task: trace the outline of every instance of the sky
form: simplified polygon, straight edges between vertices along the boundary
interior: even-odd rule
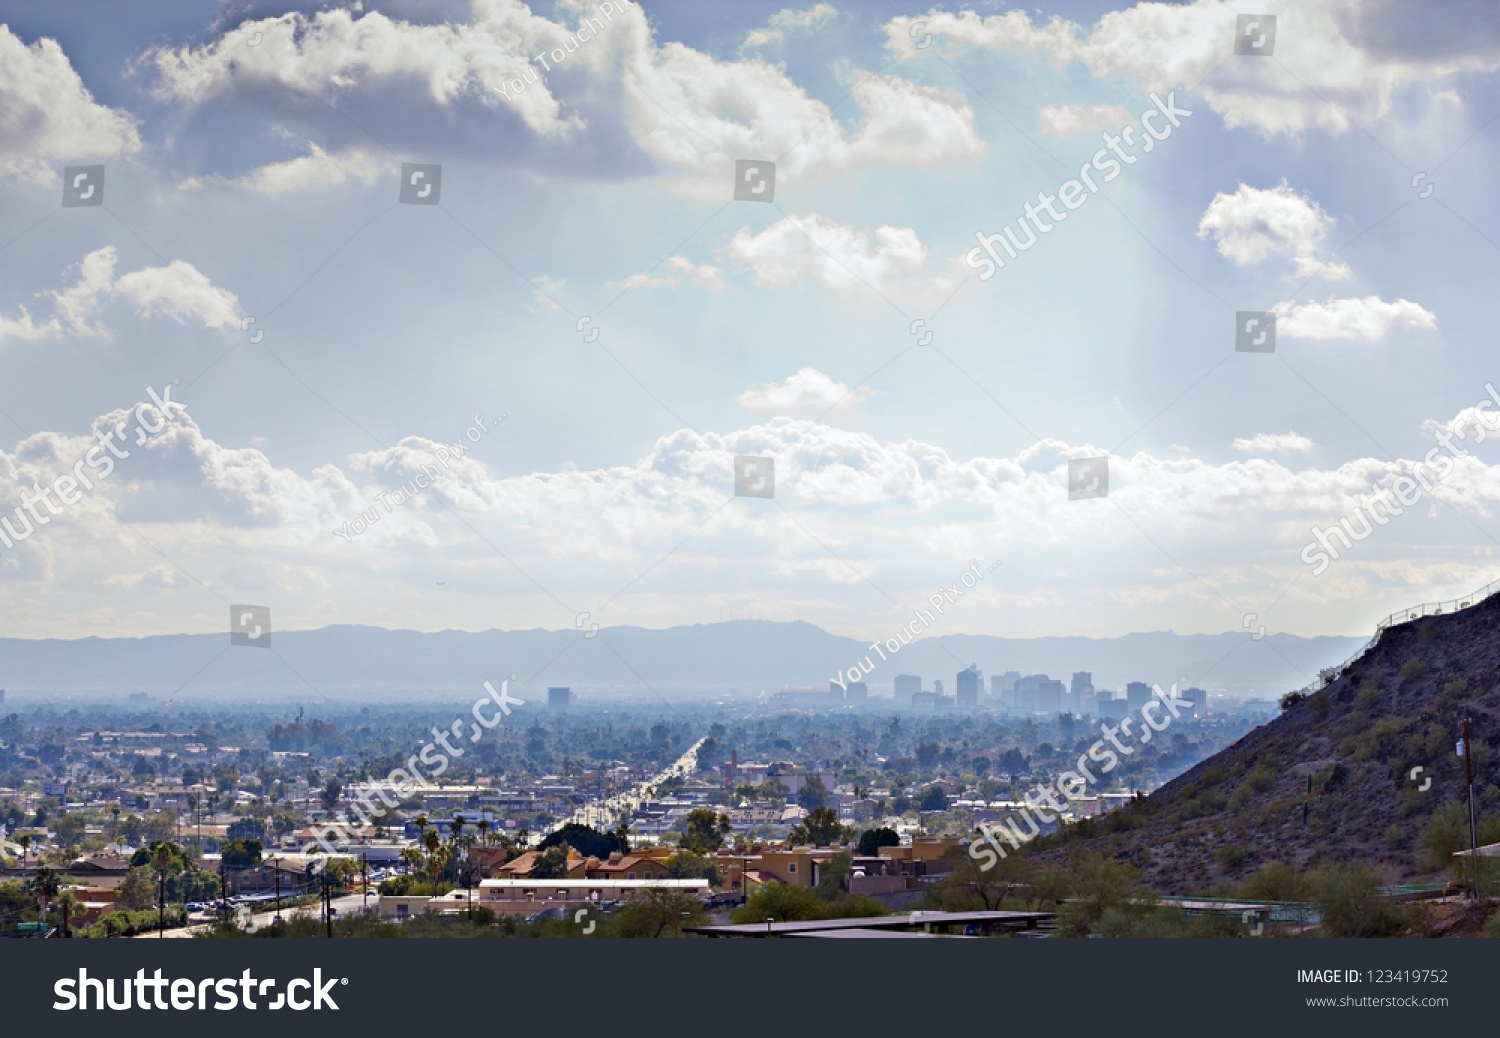
[[[1500,408],[1490,301],[1500,260],[1500,199],[1491,188],[1500,113],[1500,10],[1485,2],[1444,4],[1441,15],[1392,0],[1041,6],[654,2],[58,3],[0,2],[0,508],[0,636],[66,638],[225,631],[232,605],[264,606],[276,631],[355,623],[413,629],[662,627],[748,617],[809,621],[841,635],[887,637],[944,587],[958,591],[933,633],[1112,636],[1150,630],[1367,634],[1387,612],[1469,593],[1497,577]],[[774,496],[736,493],[736,457],[774,464]],[[1069,463],[1092,458],[1108,494],[1070,492]],[[1324,553],[1313,534],[1343,521],[1358,535]],[[1274,348],[1243,349],[1275,316]]]

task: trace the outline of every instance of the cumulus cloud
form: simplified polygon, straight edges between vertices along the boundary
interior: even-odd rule
[[[81,502],[0,557],[0,601],[9,606],[64,586],[100,585],[133,591],[132,616],[166,599],[185,571],[213,587],[243,584],[246,573],[272,572],[288,625],[368,621],[388,608],[392,581],[475,580],[491,598],[494,580],[514,586],[517,565],[544,587],[605,596],[651,569],[649,585],[632,590],[631,617],[689,623],[704,599],[730,582],[743,594],[772,594],[792,618],[869,620],[846,589],[868,578],[901,602],[922,600],[944,573],[1024,547],[1041,567],[965,600],[979,614],[1003,604],[1044,606],[1061,575],[1045,563],[1054,547],[1075,564],[1078,544],[1090,546],[1090,586],[1128,597],[1140,596],[1138,529],[1171,541],[1175,558],[1191,560],[1192,574],[1153,585],[1146,599],[1185,595],[1208,611],[1226,608],[1203,584],[1274,594],[1284,588],[1312,525],[1333,523],[1365,493],[1413,470],[1416,460],[1357,458],[1332,468],[1297,466],[1260,456],[1215,463],[1188,455],[1112,457],[1110,508],[1082,507],[1066,498],[1066,459],[1096,452],[1087,445],[1047,439],[1010,455],[962,457],[921,439],[893,440],[785,416],[721,433],[676,430],[624,464],[503,474],[422,435],[301,473],[279,465],[264,451],[213,441],[189,414],[173,416],[162,432],[122,460]],[[16,508],[21,489],[68,471],[95,443],[93,433],[134,416],[126,409],[99,417],[86,434],[35,433],[0,455],[0,511]],[[1471,451],[1431,493],[1431,499],[1481,516],[1500,499],[1500,470]],[[1383,536],[1381,561],[1355,551],[1318,585],[1347,593],[1344,573],[1381,573],[1392,582],[1433,579],[1427,555],[1421,572],[1396,572],[1421,553],[1392,526]],[[778,500],[794,511],[733,507],[733,456],[767,455],[776,461]],[[488,613],[506,627],[532,621],[557,602],[507,595]],[[799,374],[751,391],[753,400],[819,393],[817,375]],[[174,567],[122,525],[147,523]],[[358,516],[376,516],[359,537],[341,540],[335,532]],[[70,634],[91,633],[107,621],[69,615]],[[431,485],[405,499],[394,492],[425,471]],[[1077,621],[1079,600],[1046,604]],[[502,560],[485,541],[506,544]]]
[[[41,38],[27,46],[6,25],[0,25],[0,110],[7,114],[0,122],[0,172],[53,182],[57,160],[100,159],[139,151],[141,146],[133,116],[97,103],[56,40]]]
[[[854,390],[813,367],[804,367],[781,382],[769,382],[744,390],[736,399],[738,404],[748,410],[768,412],[788,416],[807,414],[821,415],[835,408],[851,408],[868,399],[874,393],[866,386]]]
[[[1282,453],[1311,451],[1315,445],[1308,437],[1292,432],[1281,434],[1261,433],[1249,438],[1236,438],[1231,442],[1232,449],[1254,453]]]
[[[1433,330],[1436,326],[1436,316],[1421,306],[1405,299],[1387,302],[1374,295],[1361,298],[1332,298],[1323,303],[1315,302],[1299,305],[1284,302],[1273,308],[1277,314],[1277,331],[1280,336],[1317,340],[1356,339],[1371,341],[1381,339],[1392,329]]]
[[[790,214],[755,234],[747,226],[739,229],[724,250],[727,256],[741,266],[752,270],[759,284],[784,289],[809,281],[826,289],[852,294],[873,292],[883,295],[901,290],[904,281],[924,268],[928,251],[912,228],[880,226],[872,234],[817,214]]]
[[[633,274],[620,281],[606,283],[607,288],[677,287],[688,284],[713,290],[722,290],[724,286],[721,269],[710,265],[697,265],[685,257],[674,254],[660,265],[660,273],[645,272]]]
[[[1234,193],[1217,192],[1200,219],[1197,233],[1200,238],[1214,237],[1218,252],[1239,266],[1258,263],[1273,255],[1292,258],[1298,276],[1318,274],[1333,280],[1349,277],[1350,271],[1346,264],[1319,259],[1316,255],[1335,221],[1316,202],[1296,192],[1283,180],[1278,186],[1268,189],[1260,189],[1241,183]]]
[[[238,177],[228,178],[215,175],[187,178],[180,186],[188,190],[216,186],[229,187],[263,195],[278,195],[326,187],[341,187],[354,182],[370,182],[391,172],[391,162],[364,151],[353,149],[338,153],[329,153],[315,143],[308,142],[308,154],[290,160],[264,165]]]
[[[186,261],[174,260],[165,267],[146,268],[124,275],[115,282],[115,291],[137,303],[141,314],[147,316],[167,316],[182,322],[189,318],[195,318],[206,327],[220,329],[238,327],[243,316],[236,296],[227,290],[214,286],[207,277]]]
[[[398,144],[421,138],[422,119],[379,123],[383,110],[411,109],[410,81],[423,84],[420,103],[481,127],[468,140],[488,142],[493,161],[578,164],[587,155],[602,175],[638,175],[654,165],[674,173],[673,190],[702,200],[724,202],[730,189],[725,155],[775,157],[780,184],[870,163],[929,165],[972,160],[985,152],[969,106],[960,93],[863,71],[850,73],[850,92],[862,115],[854,132],[847,132],[826,104],[807,95],[783,70],[760,60],[723,61],[678,43],[657,44],[641,7],[614,3],[612,17],[601,20],[594,6],[570,1],[558,6],[569,25],[536,15],[520,0],[479,0],[468,24],[417,25],[379,13],[339,9],[247,21],[204,45],[159,48],[150,54],[158,96],[201,103],[237,94],[313,118],[322,114],[299,100],[310,93],[333,105],[348,97],[370,102],[380,137]],[[825,17],[822,6],[785,15],[782,27],[815,25]],[[310,160],[284,175],[313,176],[319,160]],[[621,161],[621,137],[633,142],[636,161]],[[255,32],[263,36],[258,46],[247,46]]]
[[[1066,136],[1104,128],[1117,128],[1131,121],[1132,115],[1122,106],[1105,104],[1096,105],[1067,104],[1063,105],[1042,105],[1037,108],[1038,122],[1043,133],[1054,136]]]
[[[781,42],[788,31],[809,30],[837,16],[837,9],[825,2],[820,2],[804,10],[783,9],[770,17],[767,28],[752,30],[747,34],[744,44],[746,48]]]
[[[1147,2],[1105,14],[1090,28],[1056,17],[1041,25],[1022,10],[984,17],[970,10],[955,14],[934,9],[925,14],[895,17],[886,26],[886,47],[901,59],[914,60],[931,52],[915,47],[922,35],[932,34],[939,49],[979,48],[1044,55],[1060,66],[1080,61],[1099,79],[1131,79],[1147,90],[1168,89],[1180,82],[1196,89],[1230,126],[1246,125],[1268,134],[1298,132],[1314,128],[1337,133],[1386,116],[1399,89],[1424,90],[1434,96],[1461,73],[1500,67],[1500,48],[1464,40],[1472,22],[1466,17],[1430,19],[1399,3],[1358,4],[1353,0],[1308,0],[1278,8],[1274,61],[1230,61],[1236,13],[1216,0],[1196,0],[1182,4]],[[1437,34],[1441,45],[1419,46],[1413,42]],[[1496,19],[1479,13],[1472,24],[1491,26]],[[1494,40],[1494,30],[1477,32],[1481,40]]]
[[[148,267],[114,278],[118,254],[113,246],[105,246],[86,255],[78,264],[76,278],[71,286],[44,294],[52,300],[54,315],[40,323],[23,307],[16,318],[0,314],[0,340],[57,338],[67,334],[103,334],[103,330],[94,323],[96,313],[104,301],[117,298],[133,302],[140,317],[166,316],[183,323],[191,318],[209,328],[222,329],[238,327],[243,316],[236,294],[215,285],[197,268],[183,260],[174,260],[164,267]]]
[[[510,105],[529,129],[540,134],[557,134],[579,125],[576,116],[566,116],[532,55],[564,46],[573,34],[568,27],[536,15],[520,0],[483,0],[475,5],[472,25],[421,25],[391,18],[378,11],[359,13],[342,7],[306,15],[299,12],[246,21],[204,45],[156,48],[148,57],[160,77],[156,92],[162,97],[202,102],[258,87],[276,86],[327,99],[398,80],[419,81],[432,104],[447,107],[467,97],[489,106]],[[610,55],[608,46],[583,47],[574,41],[573,64],[599,69]],[[620,22],[610,21],[602,33],[612,37],[620,31]]]

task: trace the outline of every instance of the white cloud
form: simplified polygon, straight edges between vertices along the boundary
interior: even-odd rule
[[[1143,453],[1111,458],[1111,499],[1134,520],[1121,524],[1116,510],[1066,500],[1066,458],[1094,451],[1087,445],[1044,440],[1010,456],[957,457],[931,442],[891,440],[786,416],[720,434],[672,431],[633,461],[601,467],[497,474],[471,455],[442,464],[437,441],[418,436],[303,473],[279,466],[262,450],[226,446],[209,438],[189,415],[173,416],[162,433],[130,453],[81,503],[0,557],[0,608],[60,595],[65,588],[101,585],[138,591],[128,619],[69,610],[66,629],[43,622],[58,611],[20,610],[26,635],[120,633],[165,622],[152,610],[194,610],[197,597],[174,594],[183,570],[213,587],[263,579],[288,627],[380,620],[397,627],[414,623],[387,592],[402,584],[407,598],[436,579],[473,585],[475,595],[437,616],[422,605],[420,627],[450,626],[500,579],[516,581],[512,562],[548,589],[605,597],[651,568],[651,581],[631,592],[630,621],[692,622],[705,596],[727,585],[780,602],[778,618],[868,627],[868,609],[846,593],[852,581],[869,578],[900,603],[922,601],[940,576],[1010,552],[1033,552],[1040,568],[978,589],[965,603],[983,627],[1000,607],[1026,601],[1077,624],[1089,603],[1048,598],[1066,572],[1048,565],[1049,549],[1066,549],[1069,569],[1079,564],[1073,550],[1087,544],[1090,587],[1141,602],[1140,529],[1168,540],[1193,573],[1149,581],[1153,618],[1173,596],[1186,595],[1209,629],[1239,620],[1204,585],[1270,598],[1285,587],[1313,526],[1333,523],[1371,489],[1411,472],[1415,461],[1356,458],[1334,468],[1291,467],[1278,460],[1253,456],[1224,463]],[[1352,591],[1346,582],[1382,574],[1397,606],[1440,565],[1453,566],[1461,587],[1471,575],[1467,547],[1445,564],[1394,525],[1381,535],[1379,559],[1357,549],[1332,573],[1292,596],[1312,608],[1323,596]],[[0,512],[16,507],[20,488],[52,480],[95,445],[92,428],[80,436],[38,432],[0,456]],[[1481,516],[1500,499],[1500,471],[1471,452],[1430,494],[1431,499]],[[782,509],[730,507],[735,454],[763,454],[775,458],[778,500],[796,513],[794,524]],[[513,627],[556,612],[556,601],[526,594],[504,596],[483,622]],[[786,392],[811,399],[819,378],[803,373],[752,391],[752,400]],[[430,488],[389,510],[376,499],[425,471],[438,473]],[[373,509],[379,520],[351,542],[334,537],[341,524]],[[179,571],[121,525],[146,523]],[[94,429],[133,419],[123,409],[95,420]],[[504,542],[507,561],[488,551],[482,538]],[[192,618],[206,630],[221,619],[206,612]]]
[[[52,300],[54,314],[39,324],[23,306],[15,319],[0,313],[0,340],[58,338],[65,334],[98,335],[104,331],[92,322],[101,303],[120,296],[134,303],[141,317],[166,316],[182,322],[192,317],[208,328],[224,329],[239,326],[243,315],[234,293],[216,286],[201,272],[184,260],[173,260],[165,267],[145,268],[114,278],[117,256],[114,246],[105,246],[86,255],[78,264],[76,281],[66,289],[44,293]]]
[[[1258,263],[1273,255],[1292,257],[1298,276],[1320,275],[1337,280],[1350,276],[1349,268],[1341,263],[1320,260],[1316,255],[1334,221],[1315,201],[1297,193],[1284,181],[1271,189],[1260,189],[1241,183],[1233,194],[1217,192],[1200,219],[1197,233],[1200,238],[1214,237],[1218,252],[1239,266]]]
[[[146,268],[124,275],[115,282],[114,291],[136,302],[142,316],[168,316],[181,322],[194,317],[206,327],[220,329],[239,327],[243,315],[235,294],[213,285],[207,277],[186,261],[174,260],[164,267]]]
[[[405,78],[423,82],[430,102],[444,107],[471,96],[490,108],[510,104],[533,133],[556,134],[578,126],[577,118],[565,116],[532,55],[564,46],[572,34],[569,28],[536,15],[520,0],[482,0],[475,4],[473,25],[413,24],[374,11],[360,13],[340,8],[307,15],[296,12],[244,22],[205,46],[155,49],[148,57],[160,75],[159,95],[202,103],[244,87],[278,83],[323,98]],[[610,47],[573,44],[572,64],[599,68],[610,56]],[[618,36],[622,23],[610,21],[602,35]],[[259,44],[248,44],[258,34]]]
[[[819,2],[810,8],[801,10],[783,9],[770,17],[767,28],[753,30],[748,33],[744,42],[746,48],[781,42],[788,31],[812,29],[838,15],[837,9],[825,2]]]
[[[50,182],[55,179],[55,164],[76,159],[100,159],[137,152],[141,146],[132,115],[96,103],[57,41],[42,37],[27,47],[6,25],[0,25],[0,110],[6,113],[0,121],[0,172],[28,176]]]
[[[1037,116],[1042,132],[1054,136],[1066,136],[1102,128],[1117,128],[1130,122],[1132,116],[1123,106],[1104,104],[1090,106],[1078,104],[1042,105],[1037,108]]]
[[[874,392],[866,387],[853,389],[812,367],[804,367],[781,382],[769,382],[745,390],[736,397],[737,403],[748,410],[768,412],[780,415],[793,416],[808,414],[819,416],[833,409],[851,408],[868,399]]]
[[[1329,299],[1326,303],[1312,302],[1300,306],[1285,301],[1273,308],[1277,314],[1277,332],[1279,336],[1319,340],[1348,339],[1377,340],[1383,338],[1391,329],[1411,329],[1430,330],[1436,327],[1436,315],[1417,304],[1404,299],[1387,302],[1374,295],[1365,297]]]
[[[1249,438],[1235,438],[1231,444],[1232,448],[1240,451],[1263,454],[1272,453],[1306,452],[1312,450],[1315,445],[1310,438],[1293,432],[1283,434],[1261,433]]]
[[[724,286],[721,269],[710,265],[697,265],[685,257],[675,254],[662,263],[660,275],[647,272],[633,274],[620,281],[607,283],[606,288],[677,287],[685,283],[713,290],[722,290]]]
[[[863,115],[855,132],[848,134],[826,104],[807,95],[783,70],[759,60],[722,61],[676,42],[658,45],[639,5],[624,6],[580,43],[573,28],[536,15],[520,0],[478,0],[469,24],[416,25],[380,14],[339,9],[247,21],[204,46],[157,49],[147,57],[158,73],[158,95],[200,103],[246,89],[263,102],[271,85],[336,102],[338,95],[398,90],[414,77],[424,84],[426,103],[448,111],[476,101],[498,157],[513,163],[518,149],[506,145],[505,122],[491,122],[489,114],[514,110],[528,132],[550,142],[593,134],[617,157],[616,137],[627,133],[642,153],[679,175],[672,189],[703,200],[722,202],[729,192],[728,156],[772,157],[778,161],[778,184],[870,163],[926,166],[974,159],[986,151],[961,93],[861,71],[850,73],[850,94]],[[531,56],[562,47],[567,77],[550,74]],[[595,7],[572,2],[560,5],[566,15],[597,17]],[[406,126],[378,127],[383,139],[398,141]],[[246,45],[252,32],[263,36],[257,47]],[[569,89],[567,104],[553,91]],[[821,6],[806,15],[821,20]]]
[[[901,59],[913,60],[932,52],[915,46],[927,34],[946,50],[971,47],[1045,55],[1059,66],[1081,61],[1096,77],[1133,79],[1145,90],[1169,89],[1180,83],[1196,89],[1230,126],[1247,125],[1266,133],[1291,133],[1317,128],[1336,133],[1380,119],[1391,110],[1394,94],[1403,87],[1439,94],[1458,73],[1500,67],[1500,48],[1464,42],[1471,18],[1450,18],[1445,45],[1419,54],[1410,41],[1432,33],[1431,25],[1414,34],[1401,21],[1420,22],[1404,4],[1356,4],[1346,0],[1304,0],[1278,8],[1274,60],[1234,60],[1231,53],[1236,13],[1218,0],[1198,0],[1182,4],[1147,2],[1104,14],[1091,29],[1057,17],[1038,25],[1023,10],[983,17],[971,11],[954,14],[934,9],[925,14],[893,18],[886,26],[886,47]]]
[[[368,183],[380,176],[391,174],[391,162],[363,151],[353,150],[337,153],[329,153],[315,143],[309,142],[307,155],[259,167],[239,177],[227,178],[212,175],[186,179],[180,186],[186,190],[214,186],[226,186],[265,195],[277,195],[324,187],[343,186],[355,181]]]
[[[779,288],[794,287],[806,279],[831,290],[857,294],[873,291],[882,295],[898,291],[908,277],[919,272],[925,264],[928,252],[912,228],[880,226],[872,234],[816,214],[790,214],[756,234],[747,227],[740,227],[724,251],[736,263],[753,271],[759,284]]]

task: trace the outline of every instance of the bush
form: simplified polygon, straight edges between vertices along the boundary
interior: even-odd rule
[[[1321,911],[1323,932],[1334,937],[1391,937],[1400,933],[1405,923],[1399,908],[1379,897],[1380,877],[1372,868],[1363,865],[1344,868],[1330,868],[1321,871],[1317,878],[1317,902]]]
[[[155,931],[161,923],[160,913],[152,908],[132,911],[122,910],[108,913],[89,927],[74,930],[75,936],[92,938],[129,937],[142,933]],[[179,904],[166,906],[165,923],[169,929],[186,925],[187,915],[185,907]]]
[[[1239,895],[1247,899],[1281,901],[1304,901],[1311,897],[1312,887],[1307,877],[1286,864],[1278,861],[1272,861],[1261,866],[1239,886]]]
[[[1419,659],[1414,658],[1406,662],[1399,670],[1399,676],[1404,679],[1411,679],[1419,676],[1426,672],[1428,668],[1426,663]]]

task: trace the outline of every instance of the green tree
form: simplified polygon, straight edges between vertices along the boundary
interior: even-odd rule
[[[709,857],[684,850],[680,850],[667,859],[665,863],[670,878],[701,878],[708,879],[712,887],[722,886],[722,876],[715,861]]]
[[[986,870],[980,862],[969,856],[967,848],[959,847],[948,853],[951,871],[939,882],[936,894],[941,908],[952,911],[975,910],[995,911],[1015,891],[1029,882],[1030,870],[1019,856],[1011,854],[997,860]]]
[[[799,805],[810,811],[827,806],[829,793],[825,784],[819,775],[811,775],[805,779],[797,795]]]
[[[263,846],[259,839],[236,839],[228,842],[221,849],[221,860],[226,867],[231,869],[244,868],[256,865],[262,860]]]
[[[681,891],[647,889],[641,896],[633,898],[622,908],[618,916],[618,932],[621,937],[634,938],[658,938],[670,929],[676,935],[682,925],[697,925],[707,920],[706,912],[696,898]]]
[[[788,836],[789,842],[795,845],[830,846],[847,842],[852,838],[852,830],[839,823],[836,811],[831,808],[824,807],[813,810],[797,825],[793,827]]]
[[[554,846],[538,853],[528,876],[535,878],[566,878],[568,870],[568,847],[564,844]]]
[[[545,850],[551,847],[566,844],[585,857],[608,858],[613,851],[628,852],[628,843],[622,845],[617,832],[606,834],[588,825],[570,822],[547,836],[538,845],[538,850]]]
[[[888,827],[879,827],[872,829],[868,829],[860,833],[857,850],[858,854],[863,857],[875,857],[881,847],[901,845],[901,838],[895,830]]]
[[[722,846],[724,839],[733,829],[727,814],[718,814],[707,808],[694,808],[685,816],[682,836],[679,842],[679,848],[699,854],[711,854]]]

